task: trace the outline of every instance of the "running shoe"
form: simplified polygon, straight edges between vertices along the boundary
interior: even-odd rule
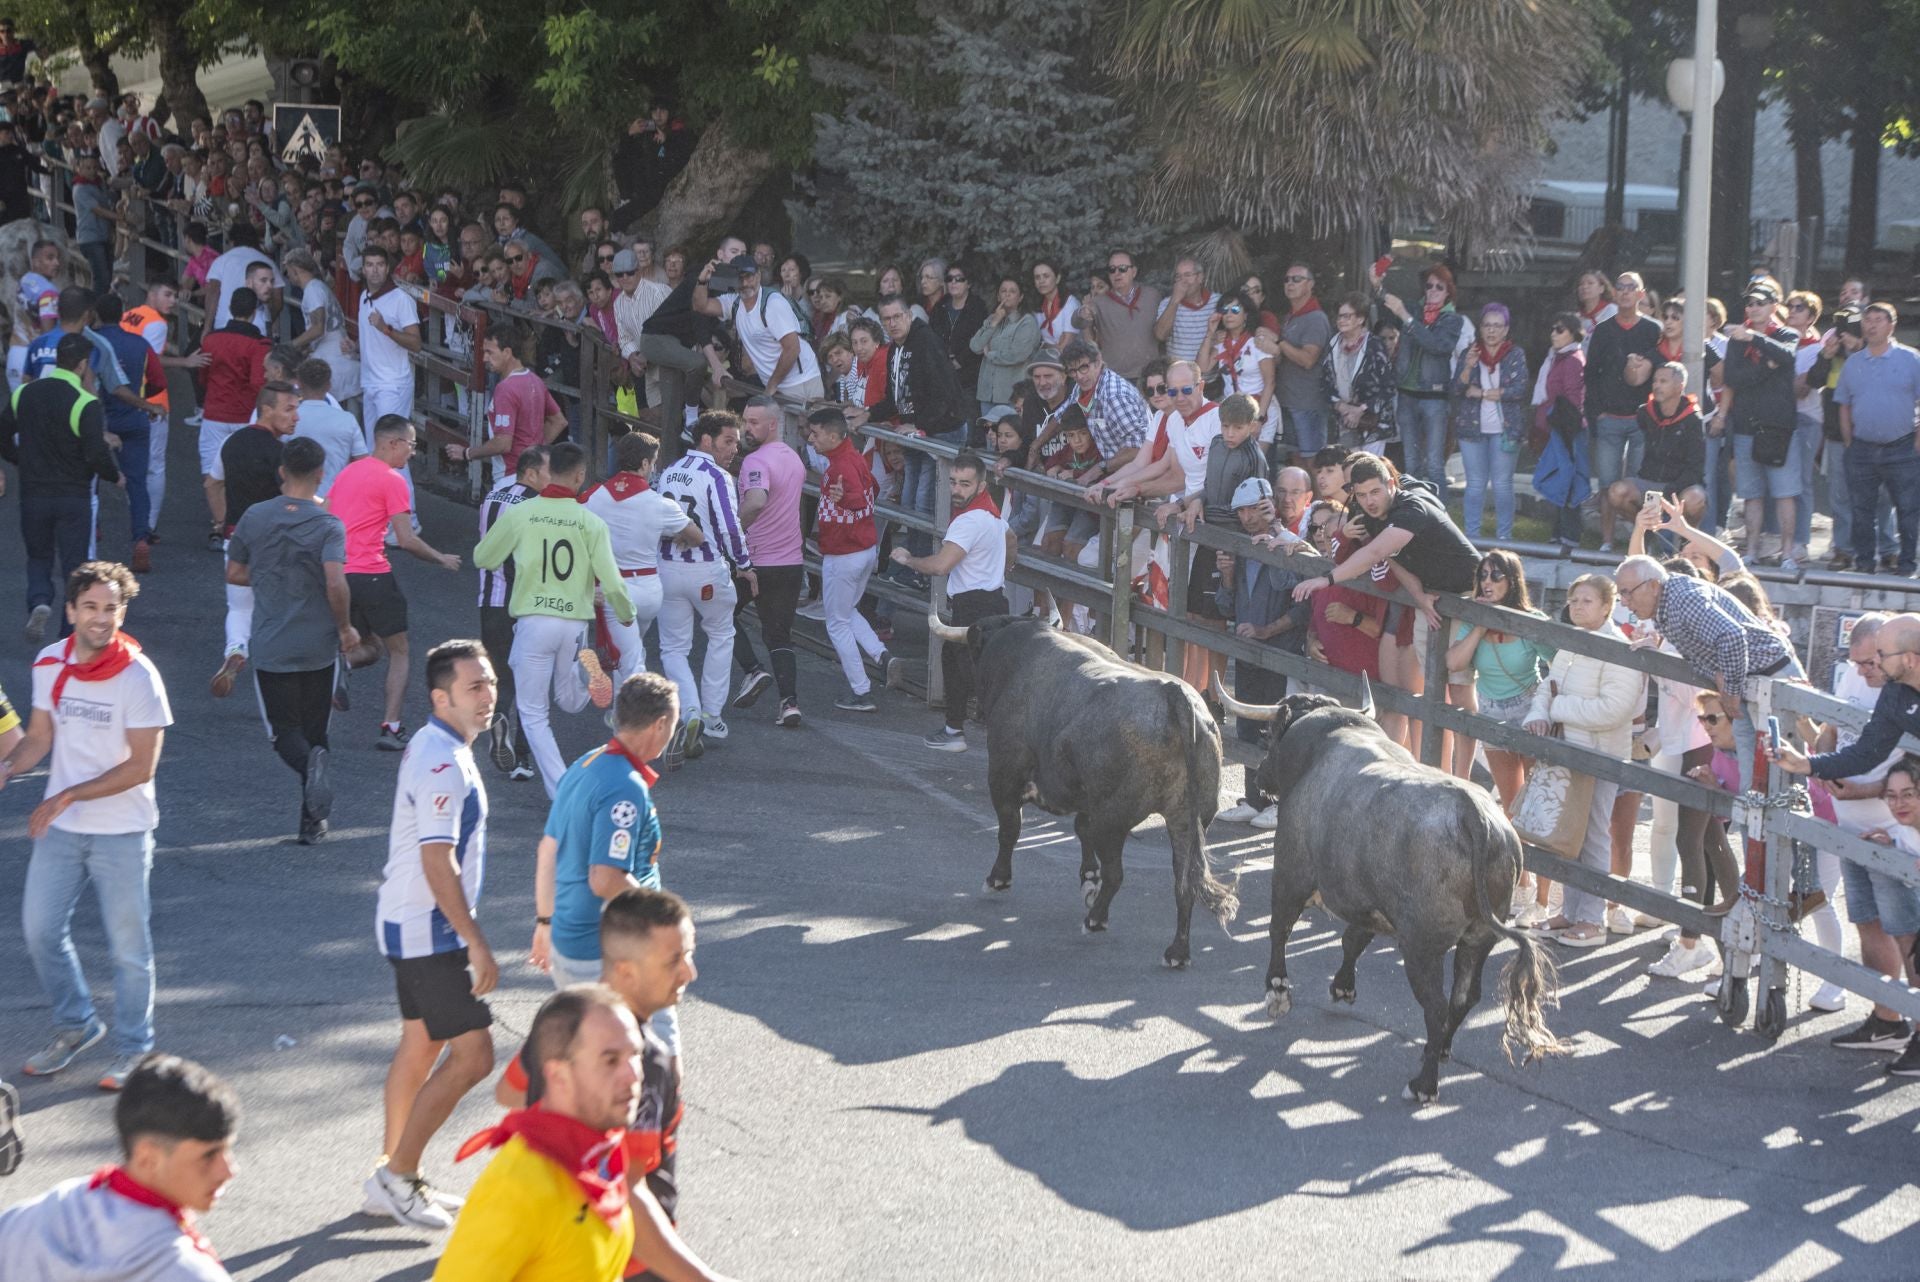
[[[1689,946],[1677,937],[1670,943],[1667,953],[1649,966],[1648,973],[1654,976],[1669,978],[1680,978],[1699,970],[1707,969],[1717,961],[1717,956],[1713,948],[1703,940]]]
[[[796,700],[787,699],[782,701],[775,723],[779,726],[785,728],[796,728],[801,725],[802,717],[801,711]]]
[[[235,651],[226,655],[221,666],[210,681],[209,690],[213,697],[222,699],[231,695],[239,673],[247,662],[245,654]]]
[[[23,1071],[30,1076],[50,1076],[67,1068],[77,1056],[103,1039],[107,1030],[103,1022],[93,1019],[83,1029],[58,1031],[46,1048],[29,1058],[25,1063]]]
[[[17,1089],[4,1081],[0,1081],[0,1177],[12,1174],[19,1166],[24,1150],[24,1145],[18,1121],[19,1115],[19,1102]]]
[[[410,736],[403,724],[395,723],[390,725],[382,723],[376,739],[376,748],[385,751],[400,752],[404,750]]]
[[[730,736],[730,729],[727,723],[721,719],[717,717],[705,720],[703,727],[703,734],[706,739],[716,742],[723,742]]]
[[[1920,1034],[1916,1034],[1907,1044],[1900,1056],[1886,1067],[1889,1075],[1905,1077],[1920,1077]]]
[[[1897,1051],[1914,1033],[1912,1025],[1904,1019],[1887,1020],[1871,1014],[1862,1024],[1855,1028],[1831,1038],[1829,1043],[1833,1048],[1872,1051]]]
[[[1267,807],[1254,816],[1249,822],[1251,827],[1261,830],[1272,831],[1277,828],[1277,803]]]
[[[313,746],[308,754],[303,792],[303,811],[306,817],[323,823],[329,816],[334,793],[330,778],[329,751],[324,746]]]
[[[325,839],[329,831],[328,821],[324,819],[315,819],[303,813],[299,821],[297,841],[300,845],[309,846],[318,844]]]
[[[772,675],[763,670],[757,669],[745,675],[740,691],[733,700],[731,706],[736,709],[744,709],[753,705],[773,681]]]
[[[833,706],[838,710],[851,712],[870,713],[877,712],[878,706],[869,693],[853,693],[836,700]]]
[[[509,775],[510,781],[522,782],[534,780],[537,776],[537,771],[533,766],[524,762],[520,762],[514,766]]]
[[[1218,821],[1243,824],[1249,823],[1260,813],[1260,809],[1251,805],[1243,799],[1234,805],[1219,812],[1215,817]]]
[[[99,1089],[109,1092],[118,1092],[123,1089],[127,1080],[142,1061],[146,1058],[147,1051],[121,1057],[98,1081]]]
[[[681,729],[682,747],[682,754],[687,761],[697,759],[704,753],[704,732],[705,728],[702,716],[696,713],[684,722]]]
[[[145,574],[152,570],[150,541],[143,539],[134,543],[132,547],[129,567],[135,574]]]
[[[505,711],[496,713],[490,728],[490,760],[497,770],[503,773],[512,773],[518,762],[518,756],[513,743],[511,718]]]
[[[927,736],[923,741],[928,748],[938,751],[958,753],[965,751],[969,748],[963,731],[944,726],[935,732]]]
[[[367,1199],[364,1209],[370,1213],[386,1216],[407,1227],[437,1231],[451,1228],[454,1217],[433,1199],[431,1187],[419,1176],[405,1177],[393,1174],[382,1164],[362,1183]]]
[[[51,611],[50,605],[44,603],[36,606],[31,610],[24,628],[25,639],[30,643],[37,645],[42,643]]]
[[[815,599],[803,603],[796,607],[795,613],[797,617],[819,622],[825,622],[825,609],[823,600]]]
[[[890,690],[906,690],[907,660],[894,657],[889,653],[884,655],[880,665],[885,686]]]
[[[587,675],[589,696],[594,705],[601,708],[607,708],[611,705],[614,694],[613,680],[603,670],[597,653],[590,648],[582,648],[577,655],[578,662]]]

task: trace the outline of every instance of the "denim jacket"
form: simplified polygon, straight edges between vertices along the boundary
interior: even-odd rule
[[[1524,350],[1513,344],[1499,362],[1498,402],[1503,422],[1503,436],[1507,442],[1516,444],[1523,439],[1527,429],[1529,402],[1533,391]],[[1457,438],[1469,439],[1480,435],[1482,401],[1463,395],[1469,386],[1486,387],[1484,368],[1470,346],[1459,358],[1449,392],[1451,422]]]
[[[1399,385],[1402,390],[1444,396],[1456,372],[1455,355],[1467,320],[1448,303],[1431,326],[1426,324],[1417,306],[1404,326],[1397,357],[1400,374]]]

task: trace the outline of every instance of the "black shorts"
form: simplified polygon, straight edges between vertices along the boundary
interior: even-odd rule
[[[461,949],[415,958],[388,958],[394,971],[399,1007],[404,1020],[422,1020],[430,1040],[445,1041],[471,1031],[488,1029],[493,1021],[488,1005],[471,994],[472,980],[468,973],[468,949]]]
[[[405,633],[408,629],[408,603],[391,571],[383,573],[346,575],[350,593],[350,622],[362,635],[386,638]]]

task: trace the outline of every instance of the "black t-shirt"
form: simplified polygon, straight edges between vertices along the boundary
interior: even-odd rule
[[[281,484],[278,469],[282,460],[283,441],[271,431],[255,424],[233,433],[222,446],[221,457],[227,503],[226,521],[229,534],[246,510],[255,503],[269,500],[281,494]]]
[[[1407,531],[1411,537],[1394,558],[1405,570],[1417,577],[1427,592],[1466,593],[1472,589],[1480,555],[1474,545],[1452,521],[1439,501],[1429,491],[1402,483],[1396,494],[1383,521],[1362,514],[1362,522],[1372,538],[1391,526]]]
[[[630,1160],[638,1157],[641,1167],[657,1155],[655,1163],[644,1173],[648,1187],[670,1219],[675,1218],[677,1205],[677,1132],[684,1111],[667,1046],[643,1024],[642,1091],[629,1127],[627,1145],[630,1161],[630,1177],[639,1173]]]

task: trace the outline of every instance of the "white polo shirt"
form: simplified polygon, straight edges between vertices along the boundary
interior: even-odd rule
[[[358,310],[359,331],[358,342],[361,360],[361,379],[363,386],[374,388],[393,388],[411,385],[413,373],[407,350],[373,326],[369,319],[375,311],[396,331],[421,324],[418,304],[407,292],[396,286],[391,286],[377,297],[363,293]]]

